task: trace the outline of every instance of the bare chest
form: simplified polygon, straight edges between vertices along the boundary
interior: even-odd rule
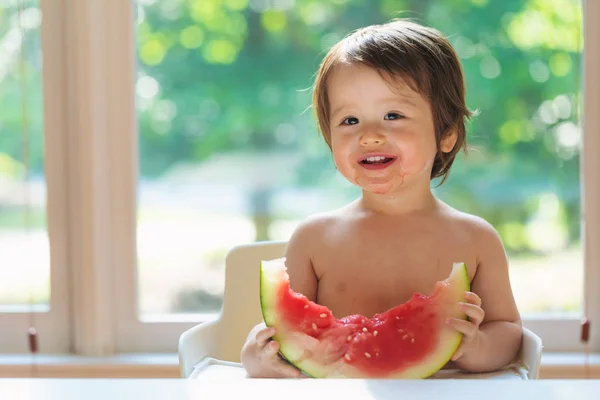
[[[444,230],[434,231],[423,229],[406,230],[400,229],[389,233],[383,232],[370,232],[363,227],[362,231],[336,235],[328,238],[322,251],[313,257],[313,264],[319,280],[317,292],[317,301],[331,309],[336,318],[358,313],[369,317],[408,300],[416,292],[431,294],[436,282],[444,279],[449,275],[453,262],[466,262],[471,279],[476,269],[476,256],[474,250],[470,248],[468,240],[460,235],[448,235]]]

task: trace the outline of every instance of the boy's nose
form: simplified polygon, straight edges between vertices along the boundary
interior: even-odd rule
[[[361,136],[360,141],[361,145],[365,146],[377,144],[383,144],[385,141],[385,137],[377,132],[372,130],[370,130],[366,132]]]

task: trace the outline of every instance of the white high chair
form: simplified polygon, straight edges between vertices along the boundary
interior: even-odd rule
[[[227,255],[225,265],[225,288],[223,305],[217,320],[200,324],[188,330],[181,335],[178,348],[181,377],[186,378],[197,378],[207,367],[216,366],[229,368],[235,376],[246,376],[240,362],[241,349],[251,328],[262,321],[259,292],[259,270],[261,261],[282,257],[287,241],[259,242],[235,247]],[[538,379],[543,346],[540,337],[523,327],[523,338],[518,360],[526,366],[526,379]]]

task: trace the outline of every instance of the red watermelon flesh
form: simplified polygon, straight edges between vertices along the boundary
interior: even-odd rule
[[[448,362],[460,343],[462,335],[445,324],[447,317],[466,318],[464,314],[457,310],[457,303],[464,301],[464,293],[471,288],[464,263],[455,263],[448,278],[437,283],[431,296],[416,293],[406,302],[370,318],[358,314],[336,319],[328,308],[310,301],[304,296],[291,290],[284,257],[277,260],[263,261],[261,267],[261,305],[266,325],[276,328],[274,339],[280,343],[280,353],[291,363],[310,376],[322,378],[424,378],[435,373]]]

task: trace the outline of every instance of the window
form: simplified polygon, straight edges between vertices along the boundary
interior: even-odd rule
[[[0,341],[0,351],[26,352],[25,332],[32,314],[40,333],[41,351],[103,355],[115,352],[174,352],[180,332],[215,315],[221,304],[224,256],[230,247],[256,240],[286,240],[299,221],[312,212],[338,207],[356,196],[358,192],[335,173],[327,147],[317,133],[308,106],[313,75],[325,50],[348,31],[363,25],[388,20],[403,10],[448,34],[462,61],[467,79],[469,107],[481,110],[469,126],[468,138],[473,149],[466,158],[459,157],[446,184],[434,190],[450,204],[488,219],[500,231],[510,257],[512,285],[526,324],[542,336],[547,350],[577,350],[581,312],[600,319],[596,292],[600,293],[599,255],[591,244],[600,237],[600,215],[588,205],[600,202],[600,188],[592,176],[599,167],[589,155],[600,147],[600,142],[588,132],[600,123],[591,110],[600,103],[597,92],[579,90],[597,86],[598,55],[591,46],[584,48],[582,18],[600,19],[598,6],[573,0],[496,2],[481,0],[439,1],[332,1],[211,0],[108,2],[65,0],[59,5],[43,0],[38,4],[44,16],[41,30],[31,25],[28,59],[39,71],[27,70],[30,108],[32,146],[38,146],[40,162],[37,176],[45,178],[48,204],[27,207],[32,217],[28,232],[34,232],[36,218],[48,209],[46,254],[42,263],[25,263],[52,273],[41,281],[36,299],[49,292],[49,310],[33,310],[30,299],[13,301],[27,304],[26,313],[0,309],[0,325],[9,327],[8,342]],[[13,246],[4,239],[7,224],[1,196],[18,193],[4,185],[7,165],[18,165],[21,156],[4,139],[6,113],[0,112],[0,249]],[[0,18],[1,38],[21,4],[38,11],[37,1],[16,0]],[[5,84],[18,85],[18,76],[1,79],[0,103],[5,104]],[[21,140],[20,119],[10,133]],[[586,205],[586,225],[581,225],[581,201]],[[16,107],[19,89],[8,104]],[[0,303],[7,303],[5,292],[0,290]],[[4,275],[7,261],[3,256],[0,267]]]

